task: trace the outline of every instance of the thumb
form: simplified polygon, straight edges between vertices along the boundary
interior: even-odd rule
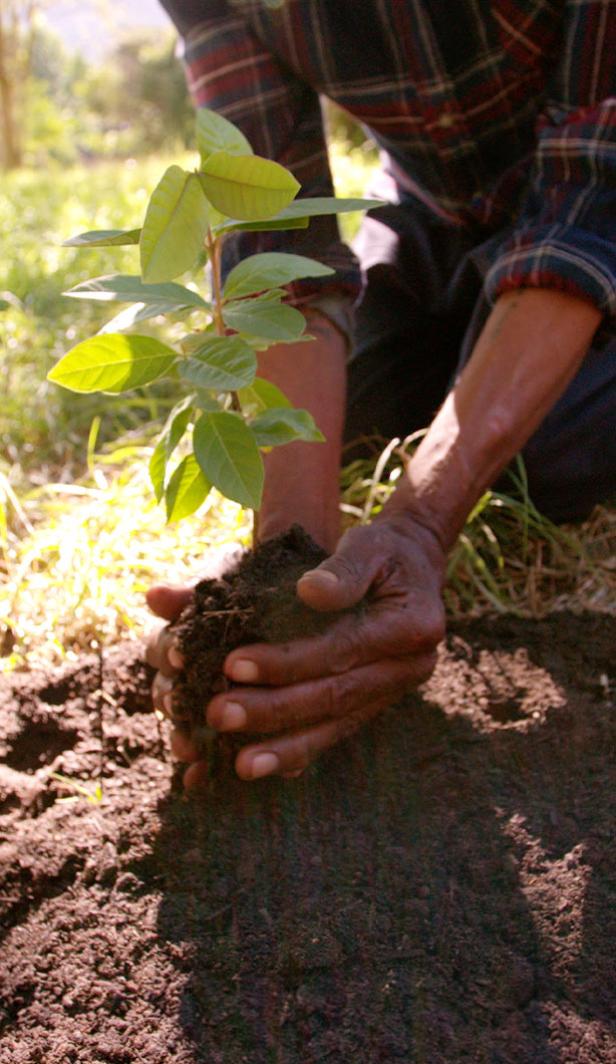
[[[149,589],[146,595],[146,601],[149,607],[154,613],[168,621],[173,621],[191,600],[193,593],[192,588],[181,586],[157,585]]]
[[[313,609],[326,612],[349,608],[361,600],[371,585],[377,573],[381,560],[363,536],[352,536],[348,534],[342,540],[336,552],[318,567],[305,573],[297,583],[297,592],[302,601]],[[359,532],[364,530],[357,529],[352,531]]]

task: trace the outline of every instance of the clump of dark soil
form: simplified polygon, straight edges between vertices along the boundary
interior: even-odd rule
[[[453,627],[430,683],[325,756],[298,780],[267,779],[248,784],[233,777],[198,802],[183,798],[157,719],[148,709],[150,676],[134,644],[81,660],[63,669],[0,677],[0,941],[0,1059],[3,1064],[553,1064],[612,1064],[616,1059],[615,861],[616,788],[614,674],[615,618],[561,614],[540,622],[492,618]],[[103,799],[90,801],[58,774],[94,793],[100,782]]]
[[[332,618],[304,606],[296,593],[297,580],[307,571],[320,564],[328,556],[300,526],[294,525],[289,531],[260,545],[252,552],[246,554],[219,579],[205,579],[196,586],[193,601],[187,606],[174,626],[177,630],[178,642],[187,664],[175,683],[174,696],[177,716],[188,720],[197,729],[203,724],[204,708],[214,694],[231,686],[222,673],[224,660],[229,652],[239,646],[260,642],[284,642],[323,631]]]

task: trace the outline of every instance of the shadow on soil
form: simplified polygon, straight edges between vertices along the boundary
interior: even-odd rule
[[[607,922],[614,909],[616,882],[609,839],[614,820],[613,712],[607,671],[614,642],[614,622],[600,617],[580,626],[588,638],[581,644],[579,618],[538,622],[471,623],[453,635],[424,697],[415,696],[326,757],[299,780],[244,784],[231,777],[199,801],[186,802],[175,793],[159,803],[162,829],[150,854],[131,870],[163,893],[158,916],[158,938],[176,948],[177,967],[185,979],[179,1020],[199,1059],[212,1064],[316,1064],[326,1060],[372,1064],[399,1060],[412,1064],[566,1064],[598,1064],[615,1058],[613,989],[616,976]]]

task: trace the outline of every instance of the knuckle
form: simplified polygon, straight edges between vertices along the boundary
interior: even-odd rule
[[[160,639],[163,628],[159,627],[149,635],[145,649],[145,659],[147,664],[154,668],[158,668],[160,657]]]
[[[325,660],[327,672],[334,675],[346,672],[358,664],[360,656],[357,635],[346,627],[332,633],[332,639],[326,646]]]
[[[315,754],[310,737],[310,733],[297,734],[293,749],[293,760],[290,769],[294,771],[303,771],[311,762]]]
[[[432,674],[436,666],[438,658],[436,653],[432,653],[423,658],[417,671],[417,684],[421,684],[427,681]]]
[[[158,672],[155,677],[151,687],[152,700],[154,707],[162,712],[169,717],[167,706],[168,699],[167,698],[171,691],[171,682],[162,673]]]
[[[330,679],[326,686],[325,692],[326,696],[326,704],[325,709],[327,717],[336,718],[344,717],[353,709],[357,694],[356,686],[350,673],[341,673]]]
[[[365,715],[357,714],[348,715],[340,719],[337,724],[336,735],[336,741],[342,741],[354,735],[361,727],[366,719]]]
[[[444,610],[440,604],[431,603],[414,604],[412,612],[402,618],[399,627],[398,637],[403,646],[405,652],[434,648],[441,642],[445,634],[445,623]]]
[[[423,644],[430,647],[435,647],[441,642],[445,635],[445,622],[444,609],[440,603],[426,610],[423,620]]]
[[[361,581],[361,571],[354,557],[346,553],[339,553],[336,557],[336,571],[338,576],[347,584],[359,584]]]

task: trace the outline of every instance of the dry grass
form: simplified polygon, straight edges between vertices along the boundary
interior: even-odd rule
[[[176,583],[193,582],[203,568],[205,551],[250,538],[248,515],[213,492],[199,516],[187,519],[178,526],[166,525],[163,508],[155,504],[146,470],[150,447],[133,446],[98,459],[92,475],[77,485],[55,483],[22,495],[18,509],[9,501],[3,549],[0,553],[0,643],[3,639],[5,656],[0,661],[5,669],[69,660],[81,651],[114,642],[121,638],[140,638],[153,621],[144,601],[145,590],[155,582]]]
[[[145,590],[154,582],[191,582],[203,569],[205,551],[250,540],[249,518],[240,508],[214,493],[200,514],[174,526],[166,525],[163,510],[154,503],[147,475],[148,445],[134,444],[91,459],[90,475],[77,485],[57,483],[38,488],[17,499],[5,477],[0,476],[0,560],[0,661],[5,669],[71,660],[79,652],[127,638],[140,638],[153,621],[144,603]],[[564,609],[616,612],[616,509],[598,506],[590,519],[580,526],[556,527],[536,512],[528,501],[497,493],[487,493],[476,507],[451,558],[445,596],[449,614],[457,618],[495,610],[533,617]],[[401,468],[400,459],[390,449],[376,462],[355,462],[344,471],[341,505],[348,521],[366,520],[379,510],[394,487]]]
[[[616,507],[597,506],[587,521],[574,525],[555,525],[536,510],[526,492],[523,467],[519,464],[515,487],[511,494],[487,492],[474,508],[450,557],[445,594],[446,609],[451,617],[466,617],[488,612],[512,613],[525,617],[540,617],[557,610],[616,612]],[[398,448],[392,443],[383,450],[377,462],[361,461],[348,466],[343,476],[342,507],[349,522],[366,521],[381,508],[393,490],[402,469]]]

